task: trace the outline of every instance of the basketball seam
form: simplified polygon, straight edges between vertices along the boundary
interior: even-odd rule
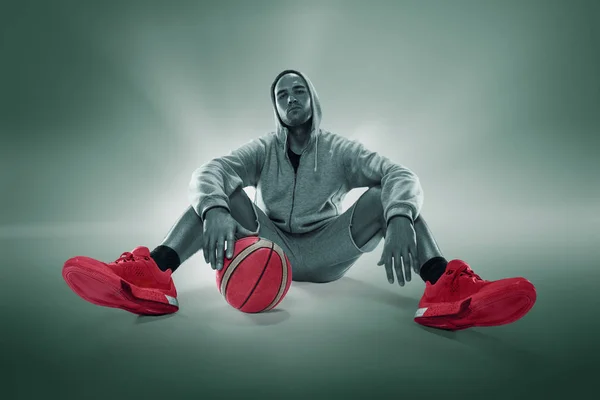
[[[282,300],[285,290],[287,286],[287,260],[283,251],[278,245],[274,243],[273,245],[273,249],[278,255],[281,261],[282,267],[282,280],[279,291],[276,294],[274,299],[264,311],[267,311],[272,309]]]
[[[226,299],[227,288],[231,280],[231,278],[236,271],[238,266],[244,259],[258,250],[268,248],[272,249],[272,245],[269,247],[261,247],[260,244],[265,242],[262,238],[257,241],[249,246],[237,255],[231,260],[229,265],[223,277],[221,284],[221,293]],[[223,280],[225,280],[225,284],[223,287]]]
[[[232,278],[236,271],[240,269],[236,266],[233,270],[229,276],[225,286],[223,289],[223,293],[221,293],[225,296],[227,289]],[[246,258],[258,251],[258,250],[265,249],[265,247],[257,247],[250,252],[246,254],[244,258]],[[231,265],[232,263],[233,265],[233,260],[234,260],[239,257],[239,254],[236,258],[232,259]],[[242,260],[238,262],[238,266],[241,261],[243,261],[244,260]]]
[[[258,278],[254,286],[250,292],[247,297],[239,308],[241,310],[245,305],[248,301],[256,289],[262,278],[268,266],[273,253],[273,245],[271,245],[269,255],[261,273]]]
[[[284,268],[286,268],[285,260],[283,260],[282,267],[282,283],[281,283],[272,300],[270,301],[268,306],[262,311],[267,311],[271,309],[275,306],[275,303],[280,295],[279,294],[281,291],[281,286],[285,283],[283,283],[286,279],[285,273],[283,271]]]

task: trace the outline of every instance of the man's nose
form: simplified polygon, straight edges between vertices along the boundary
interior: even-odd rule
[[[297,99],[292,95],[291,94],[288,98],[288,105],[292,104],[297,103]]]

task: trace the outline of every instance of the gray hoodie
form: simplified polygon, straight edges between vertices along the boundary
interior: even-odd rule
[[[367,149],[360,143],[320,128],[322,114],[320,101],[313,85],[307,77],[297,71],[287,70],[302,76],[308,85],[312,101],[312,130],[309,143],[302,154],[296,175],[287,154],[287,129],[281,121],[276,109],[273,90],[276,80],[271,87],[271,97],[275,115],[276,131],[248,142],[225,156],[214,158],[194,171],[189,188],[189,198],[192,206],[203,220],[207,210],[217,206],[229,209],[228,197],[237,189],[251,186],[256,188],[255,204],[282,230],[291,233],[307,233],[319,228],[341,213],[341,204],[345,196],[351,189],[381,185],[382,191],[381,197],[386,221],[395,216],[404,216],[414,221],[419,214],[423,203],[423,192],[418,178],[411,170]]]

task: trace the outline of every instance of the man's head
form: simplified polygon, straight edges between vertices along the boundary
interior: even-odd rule
[[[308,84],[298,73],[288,72],[280,77],[274,85],[274,99],[277,112],[282,122],[289,127],[297,127],[309,121],[312,116],[312,107],[310,94]]]

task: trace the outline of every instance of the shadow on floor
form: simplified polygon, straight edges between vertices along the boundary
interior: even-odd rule
[[[416,310],[418,303],[418,299],[411,298],[398,293],[389,291],[363,281],[348,277],[345,277],[337,281],[324,284],[318,284],[302,282],[294,282],[292,286],[296,289],[307,293],[312,297],[320,299],[326,299],[331,297],[340,298],[346,297],[357,298],[361,298],[389,306],[400,308],[406,310]]]

